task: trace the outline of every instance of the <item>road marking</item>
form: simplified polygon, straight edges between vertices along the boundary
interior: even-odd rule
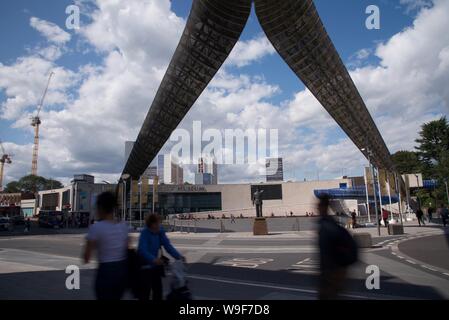
[[[250,259],[242,258],[233,258],[235,259],[227,260],[215,263],[214,265],[219,265],[235,267],[242,268],[254,269],[260,266],[261,265],[269,263],[274,261],[273,259],[265,258],[248,258]]]
[[[316,261],[311,259],[311,258],[307,258],[303,260],[302,260],[291,266],[293,268],[294,268],[293,272],[295,273],[299,273],[318,274],[319,272],[319,263]]]
[[[224,283],[236,285],[240,285],[256,287],[287,291],[298,292],[317,295],[318,291],[316,290],[304,289],[274,285],[263,283],[259,283],[243,281],[238,280],[234,279],[221,279],[199,275],[188,275],[187,278],[208,281]],[[383,300],[387,297],[379,297],[367,296],[351,294],[341,294],[342,297],[357,299]],[[388,296],[390,299],[401,298],[401,297]]]
[[[421,267],[429,270],[434,271],[436,272],[437,270],[428,266],[425,265],[421,265]]]
[[[449,276],[449,273],[443,273],[444,275]]]
[[[411,260],[405,260],[409,263],[414,264],[416,265],[417,263]]]

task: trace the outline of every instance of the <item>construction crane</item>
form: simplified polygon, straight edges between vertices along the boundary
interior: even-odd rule
[[[3,191],[3,181],[4,167],[5,163],[8,164],[12,164],[11,155],[7,154],[1,141],[0,142],[0,149],[1,153],[0,158],[0,191]]]
[[[37,176],[38,162],[39,140],[39,131],[41,123],[40,115],[50,83],[52,76],[53,78],[54,72],[51,72],[48,78],[47,84],[44,91],[43,95],[39,103],[37,110],[37,115],[31,119],[31,124],[35,131],[34,142],[32,160],[32,166],[31,175]]]

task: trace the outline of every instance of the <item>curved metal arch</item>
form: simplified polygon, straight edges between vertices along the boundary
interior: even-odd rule
[[[366,148],[363,152],[378,167],[392,170],[393,166],[388,149],[366,106],[326,31],[312,0],[254,0],[258,18],[267,36],[277,51],[295,73],[346,133],[359,149]],[[220,68],[237,42],[246,24],[251,10],[252,0],[194,0],[188,20],[181,39],[148,113],[123,172],[137,178],[143,173]]]
[[[321,20],[312,0],[255,0],[256,13],[266,35],[277,51],[293,71],[346,133],[359,149],[371,150],[373,163],[378,167],[389,169],[393,169],[390,153],[368,110],[331,40]],[[369,156],[365,150],[365,156]]]
[[[194,0],[187,23],[180,41],[144,122],[123,172],[129,174],[134,178],[140,177],[193,105],[221,67],[239,39],[249,17],[252,4],[252,0]]]

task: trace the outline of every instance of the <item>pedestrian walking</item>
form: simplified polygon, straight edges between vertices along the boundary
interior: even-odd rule
[[[354,230],[357,226],[357,217],[355,209],[351,214],[352,223],[352,227]]]
[[[434,208],[430,207],[428,209],[428,221],[431,222],[433,217],[433,209]]]
[[[141,282],[141,286],[139,294],[139,300],[149,300],[151,295],[152,300],[159,301],[163,299],[162,294],[163,290],[162,285],[162,279],[165,275],[165,270],[168,265],[169,260],[163,253],[163,249],[174,258],[177,260],[185,260],[181,254],[174,248],[167,237],[165,232],[161,225],[161,220],[159,216],[151,213],[146,220],[146,225],[140,235],[138,247],[138,253],[141,258],[142,264],[140,275]]]
[[[382,213],[382,218],[384,222],[385,227],[388,228],[389,222],[388,220],[389,216],[389,212],[387,210],[383,210]]]
[[[447,222],[449,218],[449,209],[447,208],[442,204],[439,210],[439,214],[442,220],[443,226],[445,227],[447,226]]]
[[[87,234],[83,257],[84,257],[84,263],[89,263],[91,259],[93,251],[96,250],[99,262],[95,282],[95,292],[98,300],[120,300],[124,294],[127,284],[127,261],[128,239],[128,229],[125,223],[115,221],[113,215],[114,211],[117,206],[117,200],[114,194],[106,192],[99,195],[96,202],[97,212],[99,222],[91,225]]]
[[[424,214],[421,208],[420,208],[416,211],[416,215],[419,225],[420,226],[425,225],[424,218]]]
[[[347,276],[348,267],[356,262],[358,258],[358,249],[354,240],[348,231],[339,225],[328,213],[329,205],[329,197],[321,197],[319,203],[318,208],[320,216],[319,229],[320,275],[319,298],[323,300],[336,299],[343,289]]]

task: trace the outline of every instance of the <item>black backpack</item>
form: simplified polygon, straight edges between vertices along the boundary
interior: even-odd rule
[[[336,240],[334,246],[334,257],[336,264],[340,266],[345,267],[349,266],[357,262],[358,258],[358,248],[357,244],[351,234],[343,227],[337,224],[336,225]]]

